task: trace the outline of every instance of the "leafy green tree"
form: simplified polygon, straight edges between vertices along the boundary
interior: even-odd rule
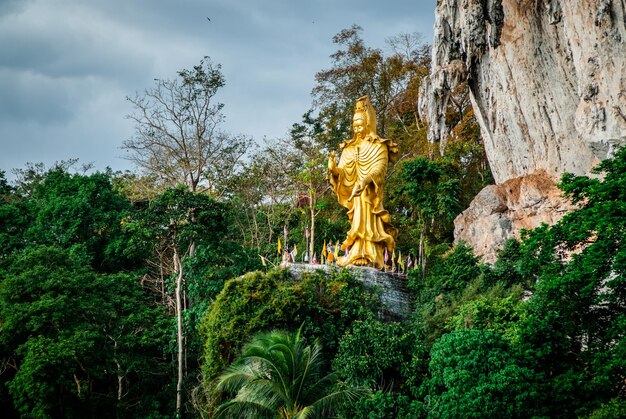
[[[32,187],[31,195],[23,198],[15,204],[17,211],[28,211],[31,218],[27,222],[21,240],[30,245],[47,245],[68,248],[77,244],[84,245],[93,267],[102,272],[114,272],[124,269],[133,269],[139,266],[138,255],[132,253],[127,245],[128,237],[123,233],[122,225],[124,218],[129,215],[132,209],[129,201],[113,188],[110,172],[99,172],[91,175],[71,174],[59,167],[44,173]],[[17,217],[24,217],[23,213]]]
[[[623,187],[626,177],[626,150],[620,149],[613,159],[602,161],[595,171],[604,175],[600,178],[568,175],[563,176],[561,187],[569,198],[580,205],[580,209],[568,214],[552,227],[544,227],[531,232],[522,245],[526,258],[522,266],[534,273],[533,277],[537,282],[520,328],[523,341],[528,344],[527,353],[537,361],[537,368],[552,377],[545,389],[546,399],[545,404],[551,414],[580,414],[587,412],[599,402],[608,402],[611,398],[623,396],[626,389],[623,384],[626,367],[624,360],[626,346],[625,309],[626,291],[624,278],[626,254],[626,244],[622,238],[626,225],[623,214],[626,207],[626,193]]]
[[[217,389],[227,391],[237,395],[217,408],[216,417],[264,417],[299,418],[327,416],[344,405],[368,393],[365,388],[339,386],[336,376],[332,373],[325,374],[324,369],[321,344],[316,340],[308,347],[299,330],[293,334],[277,331],[255,335],[250,343],[245,346],[240,356],[218,379]]]
[[[373,318],[362,320],[355,320],[350,330],[340,339],[338,353],[333,362],[333,369],[343,378],[350,382],[368,386],[375,390],[394,390],[400,387],[406,376],[412,353],[412,347],[415,337],[399,323],[389,322],[384,323],[380,320]]]
[[[343,413],[340,417],[348,419],[377,419],[402,418],[411,419],[426,416],[426,412],[422,405],[413,401],[407,396],[400,393],[388,391],[382,391],[378,390],[369,397],[360,399],[351,405],[350,409],[347,413]]]
[[[622,398],[614,398],[608,402],[603,404],[598,408],[592,411],[590,415],[589,414],[589,419],[611,419],[621,417],[626,417],[626,401]]]
[[[253,272],[227,282],[224,288],[202,320],[201,328],[205,338],[204,379],[207,383],[216,378],[225,367],[233,361],[241,348],[255,333],[274,328],[289,330],[295,330],[303,325],[303,333],[307,336],[319,337],[329,356],[335,356],[339,339],[354,319],[367,317],[376,312],[378,298],[367,290],[345,270],[327,277],[326,273],[306,274],[300,279],[294,279],[288,270],[278,269],[265,272]]]
[[[11,366],[2,373],[15,407],[25,417],[65,417],[147,414],[167,411],[166,399],[158,394],[164,391],[169,380],[166,367],[167,362],[162,355],[166,321],[165,312],[154,304],[130,274],[97,274],[91,269],[85,246],[77,245],[68,250],[51,247],[31,247],[5,260],[0,271],[0,318],[3,324],[0,339],[4,366]]]
[[[415,316],[413,320],[413,326],[416,334],[427,349],[444,334],[454,329],[479,328],[502,331],[516,329],[512,323],[522,315],[518,311],[523,292],[519,286],[506,287],[499,283],[493,284],[486,279],[490,267],[480,264],[479,258],[474,255],[472,248],[460,242],[451,252],[442,257],[434,258],[430,267],[427,271],[426,278],[422,279],[420,272],[409,271],[409,285],[415,296]]]
[[[462,417],[471,417],[476,418],[502,416],[507,417],[527,417],[543,413],[538,409],[539,383],[542,377],[534,370],[525,366],[512,355],[513,351],[503,338],[498,333],[475,329],[455,331],[445,335],[432,346],[429,368],[432,377],[425,383],[428,387],[428,395],[425,401],[429,416],[441,418]]]
[[[440,241],[449,239],[452,229],[452,222],[461,209],[460,204],[460,185],[459,176],[455,167],[442,160],[432,161],[422,156],[403,163],[401,176],[404,182],[401,190],[409,197],[416,220],[421,229],[418,248],[418,263],[422,268],[422,275],[424,275],[426,267],[425,247],[428,240],[429,233]]]
[[[333,42],[341,48],[331,56],[332,64],[330,69],[322,70],[316,74],[316,85],[313,90],[314,101],[324,133],[320,140],[328,149],[335,149],[341,141],[349,137],[351,125],[354,101],[365,94],[369,95],[377,112],[378,128],[380,134],[386,137],[390,128],[399,138],[405,147],[419,132],[421,122],[417,110],[420,80],[428,73],[428,47],[421,44],[418,34],[401,34],[389,39],[390,51],[386,52],[380,49],[368,47],[361,37],[362,28],[357,25],[341,30],[333,38]]]
[[[496,332],[501,334],[505,338],[512,342],[518,340],[518,326],[521,316],[522,293],[513,291],[507,297],[495,296],[487,292],[481,293],[479,297],[466,302],[461,305],[458,310],[458,314],[454,316],[450,319],[450,327],[454,330],[460,330],[477,329]]]
[[[7,181],[5,176],[5,172],[0,170],[0,260],[12,253],[14,251],[22,248],[25,244],[24,236],[23,232],[32,221],[32,214],[28,207],[28,202],[11,187]]]
[[[200,327],[205,341],[202,385],[196,392],[199,408],[204,409],[209,416],[219,400],[214,393],[214,381],[229,364],[233,362],[245,344],[256,333],[278,328],[292,331],[302,327],[302,333],[309,338],[319,338],[328,357],[332,358],[336,354],[339,338],[347,331],[353,319],[366,318],[376,312],[380,304],[378,299],[371,291],[364,289],[363,284],[354,280],[346,270],[328,276],[324,273],[305,274],[299,279],[293,278],[288,270],[271,270],[266,273],[254,272],[228,281],[202,320]]]
[[[145,248],[158,254],[160,260],[158,264],[159,272],[152,276],[157,278],[155,282],[160,284],[162,298],[167,304],[172,305],[176,317],[177,367],[177,413],[182,411],[185,369],[186,343],[186,331],[184,325],[185,312],[193,302],[186,292],[191,279],[185,272],[185,260],[194,258],[196,247],[200,239],[208,243],[218,242],[226,229],[224,222],[225,206],[206,195],[193,193],[181,185],[179,188],[167,190],[161,194],[143,211],[133,220],[128,221],[127,228],[135,234],[137,246]],[[166,278],[174,278],[172,297],[166,287]],[[163,261],[171,257],[171,264],[167,265]]]

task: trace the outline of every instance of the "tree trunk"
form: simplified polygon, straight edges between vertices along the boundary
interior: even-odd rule
[[[174,262],[177,272],[175,295],[176,303],[177,329],[178,359],[178,372],[176,406],[177,416],[181,417],[182,397],[183,375],[183,340],[182,317],[182,288],[183,270],[180,256],[176,248],[174,251]]]
[[[114,341],[114,355],[115,353],[114,359],[117,369],[117,379],[118,383],[117,400],[121,401],[123,393],[123,378],[121,366],[117,358],[117,348],[118,344],[117,341]]]
[[[311,193],[310,195],[310,213],[311,221],[310,236],[309,253],[310,251],[309,257],[309,261],[313,260],[315,237],[315,211],[313,201],[313,197]]]

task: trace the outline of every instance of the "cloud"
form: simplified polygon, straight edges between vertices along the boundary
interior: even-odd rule
[[[292,124],[299,121],[310,105],[315,73],[331,65],[329,55],[337,49],[330,40],[338,31],[357,23],[364,27],[363,37],[369,46],[384,47],[384,38],[402,31],[431,31],[435,0],[420,2],[401,0],[391,6],[386,2],[313,0],[301,3],[290,0],[179,0],[88,0],[0,0],[0,168],[20,167],[27,161],[51,162],[78,156],[84,162],[95,161],[98,166],[128,167],[119,157],[125,153],[117,147],[133,134],[133,127],[124,117],[130,110],[125,98],[153,87],[155,78],[173,79],[179,70],[197,65],[205,54],[221,65],[227,85],[218,92],[218,99],[225,104],[226,123],[223,128],[234,134],[242,133],[260,139],[264,136],[284,138]]]

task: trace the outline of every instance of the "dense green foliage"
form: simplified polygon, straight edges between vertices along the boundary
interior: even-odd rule
[[[38,417],[78,416],[121,412],[126,415],[141,411],[147,413],[153,409],[167,411],[166,406],[150,400],[166,389],[168,380],[161,345],[167,334],[167,319],[165,311],[151,302],[131,274],[98,274],[89,267],[89,260],[81,247],[65,250],[52,247],[31,247],[13,258],[2,275],[3,279],[0,285],[0,317],[2,321],[1,349],[6,361],[19,367],[6,381],[14,406],[24,415]],[[148,389],[152,390],[154,397],[145,397]]]
[[[276,270],[266,273],[254,272],[228,282],[202,321],[201,327],[206,339],[204,371],[206,380],[212,380],[236,357],[239,351],[252,335],[258,332],[275,328],[290,330],[296,330],[301,326],[304,336],[319,338],[327,356],[331,356],[337,351],[337,342],[354,320],[372,315],[376,309],[376,299],[364,289],[362,284],[354,280],[347,271],[341,271],[330,277],[323,273],[304,275],[302,279],[295,280],[287,270]]]

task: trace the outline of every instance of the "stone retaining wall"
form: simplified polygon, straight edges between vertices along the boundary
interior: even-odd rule
[[[364,283],[366,286],[379,288],[381,291],[381,299],[384,305],[380,313],[381,317],[392,320],[399,320],[408,316],[411,311],[411,304],[409,294],[406,287],[406,279],[398,275],[384,272],[374,268],[368,267],[352,267],[342,269],[349,269],[356,279]],[[303,272],[313,272],[321,270],[328,273],[341,269],[334,266],[326,265],[285,263],[283,267],[290,270],[296,277],[300,277]]]

